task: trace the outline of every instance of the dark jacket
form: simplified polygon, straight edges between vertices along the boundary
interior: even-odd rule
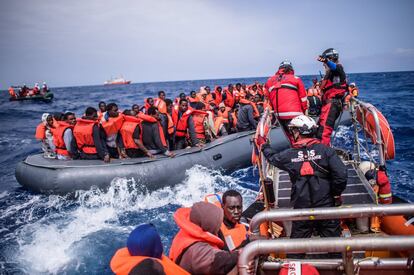
[[[346,187],[347,179],[347,169],[335,152],[335,150],[325,145],[318,142],[301,148],[291,148],[279,153],[273,149],[267,144],[263,146],[262,150],[266,159],[273,165],[288,172],[292,183],[291,202],[294,208],[301,208],[324,207],[334,206],[334,196],[340,196]],[[303,156],[306,149],[312,167],[315,172],[314,176],[301,176],[300,173],[304,160]]]
[[[257,125],[257,121],[254,118],[253,111],[253,107],[249,104],[245,104],[247,105],[240,104],[240,105],[237,118],[237,128],[239,131],[250,130],[256,129]]]
[[[145,147],[149,150],[160,150],[161,153],[164,153],[167,149],[162,143],[160,136],[160,132],[159,130],[158,123],[144,122],[142,122],[142,140]]]

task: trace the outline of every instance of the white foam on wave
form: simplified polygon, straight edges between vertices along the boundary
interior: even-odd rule
[[[186,172],[186,180],[174,187],[167,187],[151,192],[143,192],[141,187],[133,179],[115,178],[107,191],[94,190],[78,192],[76,201],[71,200],[56,196],[50,196],[44,201],[35,200],[30,207],[26,205],[28,213],[39,208],[44,210],[51,206],[57,211],[47,214],[38,220],[26,224],[17,231],[20,248],[18,258],[23,268],[32,274],[41,273],[61,273],[71,263],[82,263],[78,250],[83,248],[82,240],[94,233],[103,230],[114,231],[114,234],[131,230],[137,224],[120,225],[117,221],[126,211],[140,213],[146,210],[158,208],[169,213],[159,213],[162,217],[166,216],[172,219],[172,210],[166,210],[161,208],[168,205],[190,206],[195,202],[203,200],[204,196],[211,193],[222,192],[230,188],[240,191],[244,198],[244,204],[247,205],[253,201],[256,195],[255,191],[240,187],[238,179],[200,166],[195,166]],[[84,247],[83,249],[93,250],[93,247]],[[142,223],[150,221],[143,220]]]

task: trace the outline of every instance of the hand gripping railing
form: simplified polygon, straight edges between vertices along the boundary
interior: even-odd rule
[[[241,275],[248,275],[247,270],[248,264],[256,255],[283,252],[286,253],[292,252],[296,253],[301,252],[348,252],[362,250],[392,250],[405,251],[414,249],[414,236],[397,236],[393,237],[386,237],[336,238],[301,239],[288,239],[266,240],[259,240],[249,243],[243,250],[239,257],[238,263],[239,273]]]
[[[277,209],[261,212],[255,215],[250,222],[250,231],[255,235],[259,235],[259,227],[261,223],[271,221],[287,221],[310,220],[338,219],[343,218],[355,218],[377,216],[402,215],[414,214],[414,204],[377,205],[363,204],[361,205],[353,205],[338,207],[315,208],[311,209]]]
[[[373,116],[375,124],[376,137],[376,141],[379,152],[379,157],[380,165],[384,165],[385,161],[382,143],[381,129],[379,120],[376,108],[372,105],[364,102],[355,98],[356,97],[352,97],[350,101],[354,101],[356,105],[361,107],[370,112]],[[355,115],[355,109],[354,104],[351,104],[352,111]],[[362,125],[363,129],[366,125]],[[352,118],[355,119],[355,117]],[[357,129],[354,130],[357,131]]]

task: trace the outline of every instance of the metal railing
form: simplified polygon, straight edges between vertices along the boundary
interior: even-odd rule
[[[350,100],[351,103],[350,106],[353,122],[355,123],[356,119],[356,108],[362,108],[362,109],[370,112],[373,116],[375,124],[376,139],[376,143],[379,151],[379,157],[380,165],[385,165],[384,151],[380,125],[377,109],[372,105],[364,102],[355,98],[356,97],[352,97]],[[357,150],[358,159],[360,159],[360,145],[358,139],[358,130],[355,126],[355,129],[354,129],[356,133],[355,137],[356,147],[357,145],[356,152]],[[364,128],[365,128],[365,125],[360,125]],[[365,117],[364,116],[363,121],[365,121]]]
[[[261,223],[271,221],[275,222],[278,221],[287,221],[310,220],[336,219],[347,218],[354,218],[378,216],[403,215],[414,214],[414,204],[405,204],[383,205],[361,204],[363,205],[352,205],[340,207],[310,208],[312,209],[277,209],[261,212],[255,215],[250,222],[250,231],[255,235],[259,235],[259,227]]]
[[[238,264],[239,274],[243,275],[247,275],[248,264],[258,255],[281,252],[286,253],[311,252],[344,252],[348,253],[353,251],[366,250],[376,250],[401,251],[414,250],[414,236],[397,236],[393,237],[366,237],[356,238],[352,237],[348,238],[329,238],[307,239],[289,239],[261,240],[253,241],[243,248],[243,250],[239,257]]]

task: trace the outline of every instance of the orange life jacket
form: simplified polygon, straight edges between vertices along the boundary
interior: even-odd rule
[[[208,93],[205,101],[209,104],[212,102],[214,102],[214,100],[212,94],[210,93],[209,95]]]
[[[217,106],[222,102],[222,96],[221,92],[220,92],[216,89],[218,89],[218,86],[216,86],[214,90],[215,98],[215,102]]]
[[[111,270],[117,275],[128,275],[131,270],[141,262],[146,259],[151,259],[156,261],[162,265],[164,269],[165,274],[170,275],[189,275],[189,273],[179,266],[177,265],[164,255],[162,255],[161,259],[143,256],[131,256],[128,250],[129,249],[125,247],[116,251],[115,255],[112,258],[110,264]]]
[[[101,124],[107,136],[113,135],[117,133],[121,128],[124,120],[124,116],[121,114],[119,114],[118,117],[109,117],[108,121],[104,120]]]
[[[83,152],[87,154],[96,154],[97,152],[94,142],[93,137],[93,129],[94,125],[98,125],[97,121],[85,119],[81,118],[82,119],[79,119],[74,127],[73,132],[77,145],[78,149]]]
[[[184,250],[191,245],[196,242],[202,242],[207,243],[214,248],[221,249],[224,245],[223,241],[218,237],[208,232],[202,230],[202,228],[195,224],[190,221],[190,216],[191,208],[179,208],[174,214],[174,219],[177,224],[180,228],[180,230],[174,238],[171,246],[169,255],[170,259],[176,262]]]
[[[194,98],[190,97],[192,96],[187,96],[187,100],[191,103],[199,102],[200,101],[198,97],[197,96]]]
[[[230,229],[229,230],[223,222],[220,229],[224,237],[225,241],[226,244],[230,251],[231,251],[239,247],[242,243],[244,241],[247,239],[247,231],[245,225],[241,224],[242,223],[237,223],[234,228]]]
[[[253,116],[256,118],[260,117],[260,112],[259,112],[255,103],[246,99],[242,98],[240,98],[239,102],[243,104],[250,104],[252,106],[253,110]]]
[[[172,135],[174,132],[174,123],[172,118],[170,114],[167,113],[168,123],[168,128],[167,130],[169,135]]]
[[[217,116],[214,120],[214,127],[217,134],[219,133],[220,129],[224,123],[224,118],[220,116]]]
[[[98,121],[101,121],[104,113],[100,111],[97,111],[98,117]]]
[[[206,138],[205,134],[204,121],[206,117],[208,114],[205,112],[197,110],[193,110],[192,114],[193,116],[194,126],[196,134],[196,137],[199,139],[204,139]]]
[[[228,107],[232,108],[234,106],[235,100],[233,96],[228,90],[227,88],[225,89],[224,90],[226,94],[226,99],[224,101],[225,105]]]
[[[172,113],[172,117],[174,125],[176,130],[175,135],[177,137],[185,137],[187,133],[188,125],[188,119],[191,114],[192,114],[192,110],[188,110],[184,113],[182,115],[180,119],[178,119],[178,112],[179,114],[178,106],[175,106]]]
[[[165,101],[159,98],[156,98],[154,101],[154,106],[157,107],[159,112],[165,114],[167,113],[167,107]]]
[[[140,125],[142,120],[138,118],[131,116],[125,116],[125,120],[120,130],[121,135],[122,139],[125,149],[138,149],[138,147],[135,142],[133,136],[133,134],[137,126]]]
[[[219,108],[218,112],[218,116],[223,118],[223,123],[229,123],[229,111],[231,111],[231,108],[227,107],[226,108],[224,112],[222,112]]]
[[[16,94],[13,88],[11,86],[8,91],[9,91],[9,95],[14,98],[16,97]]]
[[[46,137],[45,130],[46,132],[46,127],[43,123],[42,121],[41,124],[40,122],[36,128],[35,137],[38,140],[44,140]]]
[[[63,137],[65,130],[69,128],[73,130],[74,126],[63,121],[60,121],[58,125],[52,133],[53,133],[53,142],[56,148],[56,153],[60,155],[69,156],[70,156],[70,154],[67,149]]]

